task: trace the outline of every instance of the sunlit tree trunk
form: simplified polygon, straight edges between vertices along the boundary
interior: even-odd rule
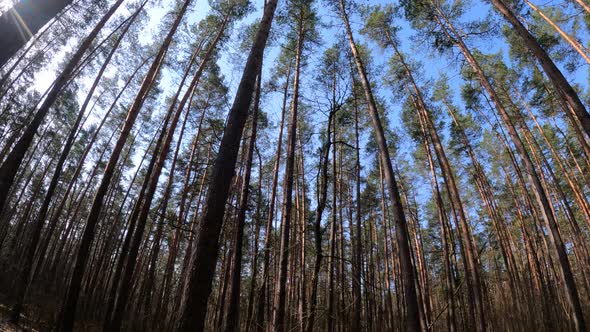
[[[545,191],[541,183],[536,169],[523,143],[520,138],[512,121],[498,95],[477,61],[473,56],[460,35],[454,29],[451,23],[437,9],[437,20],[449,38],[454,41],[465,57],[468,63],[475,72],[480,83],[490,97],[495,107],[503,121],[524,165],[529,183],[533,189],[534,194],[538,204],[539,211],[548,230],[550,241],[557,258],[559,278],[562,280],[565,289],[566,301],[573,313],[572,318],[576,330],[581,331],[585,331],[585,326],[583,313],[578,292],[571,267],[560,231],[555,216],[552,211]]]
[[[127,117],[103,174],[100,184],[94,198],[86,223],[77,256],[72,279],[68,289],[65,302],[62,308],[61,316],[59,325],[61,331],[68,332],[73,330],[76,308],[81,287],[82,278],[86,269],[86,265],[90,249],[94,236],[96,225],[98,222],[104,199],[111,181],[122,150],[148,93],[149,93],[164,60],[165,55],[168,48],[184,14],[189,6],[190,0],[186,0],[180,10],[143,81],[139,91],[133,103],[128,112]]]
[[[526,45],[536,57],[546,74],[554,85],[559,97],[570,106],[577,119],[581,124],[586,134],[590,136],[590,116],[578,95],[546,52],[541,46],[536,39],[524,26],[510,9],[509,7],[504,4],[503,0],[492,0],[493,4],[500,12],[511,24],[524,41]],[[528,1],[524,0],[532,9],[536,11],[570,43],[590,65],[590,59],[577,43],[575,42],[537,8]]]

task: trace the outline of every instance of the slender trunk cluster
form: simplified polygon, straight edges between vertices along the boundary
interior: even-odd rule
[[[44,330],[163,331],[523,331],[586,330],[590,293],[590,120],[582,92],[588,85],[569,71],[575,56],[586,60],[586,34],[576,28],[579,19],[590,13],[584,0],[576,0],[559,7],[559,14],[570,15],[571,24],[555,20],[550,3],[539,8],[529,1],[475,0],[478,10],[468,10],[462,1],[403,0],[359,7],[348,1],[267,0],[261,9],[247,1],[212,1],[205,7],[191,0],[165,2],[108,0],[102,9],[93,1],[16,1],[12,9],[0,5],[0,44],[11,41],[0,53],[0,305],[11,309],[10,319],[16,328]],[[509,53],[485,54],[472,45],[488,41],[486,9],[504,19],[506,41],[495,35],[493,41]],[[244,27],[241,21],[257,10],[262,19]],[[547,44],[576,50],[560,58]],[[156,26],[149,22],[163,7],[171,9]],[[341,24],[323,25],[329,8]],[[529,9],[535,14],[528,23],[523,12]],[[234,80],[237,67],[242,69],[240,80]],[[357,32],[370,41],[361,45]],[[19,37],[8,35],[16,25]],[[52,82],[40,81],[55,74]]]

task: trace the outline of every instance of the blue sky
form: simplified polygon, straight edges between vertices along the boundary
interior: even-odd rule
[[[460,104],[459,89],[463,81],[460,74],[460,69],[463,59],[460,55],[454,57],[435,53],[431,48],[416,45],[413,38],[416,34],[403,19],[398,22],[402,29],[399,34],[403,51],[422,63],[423,80],[433,82],[443,73],[447,75],[457,103]],[[302,96],[312,98],[314,93],[310,88],[315,70],[323,51],[336,41],[335,37],[341,30],[341,19],[329,8],[317,0],[316,7],[323,23],[333,24],[333,27],[321,30],[322,43],[311,56],[302,74]],[[387,114],[391,128],[401,134],[401,150],[403,156],[408,157],[413,144],[400,127],[400,105],[394,101],[387,87],[375,91],[387,102]],[[229,61],[229,54],[235,53],[236,41],[233,40],[225,46],[226,50],[219,64],[230,88],[230,104],[242,71],[241,64],[237,65]],[[374,44],[366,40],[358,31],[364,25],[359,15],[352,15],[350,18],[357,42],[368,43],[372,51],[372,56],[375,66],[385,66],[391,55],[390,51],[382,51]],[[503,52],[506,61],[508,61],[508,45],[500,38],[481,40],[471,37],[467,43],[485,53]],[[277,125],[280,119],[281,93],[270,93],[264,99],[262,107],[273,124]],[[485,1],[474,1],[475,5],[470,6],[464,17],[467,20],[487,17],[491,7],[481,4]],[[264,76],[268,79],[272,67],[279,50],[278,45],[272,45],[266,49]],[[261,16],[263,0],[252,1],[256,10],[235,26],[238,28],[250,23]],[[197,0],[195,8],[199,8],[188,17],[192,23],[204,17],[207,11],[206,0]],[[413,183],[418,187],[418,198],[421,202],[430,198],[430,185],[427,179],[422,179],[424,183]],[[569,79],[584,86],[587,81],[587,67],[584,63]],[[313,118],[316,132],[320,131],[324,125],[326,118],[321,112],[314,112]],[[150,11],[154,27],[165,10]],[[308,171],[308,188],[315,188],[315,172]],[[363,4],[383,4],[392,2],[385,0],[377,1],[358,1]],[[537,6],[556,5],[557,1],[537,2]],[[277,128],[267,131],[276,143]],[[371,77],[377,85],[382,86],[381,77]],[[308,157],[306,161],[315,166],[317,161]],[[504,23],[496,16],[496,22]],[[268,151],[268,157],[275,151]],[[172,0],[166,0],[163,4],[168,3]],[[309,197],[316,197],[312,192]],[[363,161],[371,160],[364,157]],[[285,1],[280,1],[280,7]],[[417,167],[426,166],[416,164]],[[312,198],[312,205],[316,204]],[[275,21],[274,28],[278,26]]]

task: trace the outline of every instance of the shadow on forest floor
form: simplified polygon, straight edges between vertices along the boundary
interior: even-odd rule
[[[33,327],[32,328],[30,321],[25,317],[21,315],[21,324],[17,325],[13,324],[9,322],[9,307],[8,307],[0,303],[0,332],[33,332],[40,331]]]

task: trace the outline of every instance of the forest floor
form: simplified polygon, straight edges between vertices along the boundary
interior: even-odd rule
[[[28,320],[24,317],[21,318],[21,324],[17,325],[13,324],[9,322],[9,308],[1,303],[0,305],[0,332],[34,332],[38,330],[30,326]]]

